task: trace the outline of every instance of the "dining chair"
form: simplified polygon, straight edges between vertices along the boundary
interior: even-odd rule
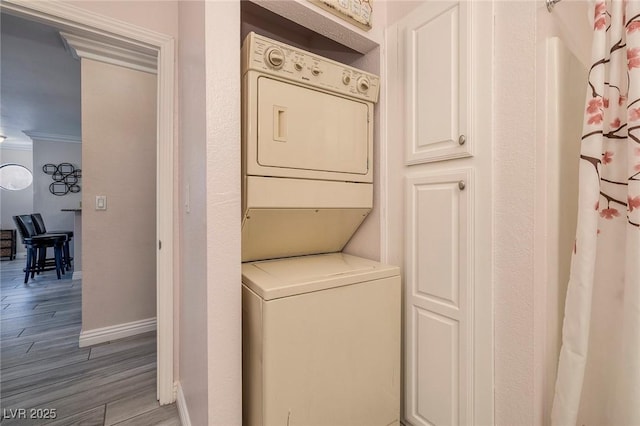
[[[65,234],[38,235],[30,215],[18,215],[12,217],[15,223],[23,243],[27,250],[27,255],[26,264],[24,269],[25,275],[24,284],[28,283],[29,275],[33,279],[35,275],[48,270],[56,269],[57,278],[61,280],[61,275],[64,274],[63,253],[63,247],[67,238]],[[50,247],[54,248],[54,256],[52,265],[46,257],[46,250]],[[49,267],[54,265],[54,268]]]

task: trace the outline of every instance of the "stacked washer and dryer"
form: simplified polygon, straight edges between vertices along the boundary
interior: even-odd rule
[[[340,252],[371,210],[373,202],[373,109],[379,93],[379,77],[250,32],[242,46],[243,93],[243,215],[242,219],[243,343],[243,424],[247,426],[386,426],[400,423],[400,280],[398,268]]]

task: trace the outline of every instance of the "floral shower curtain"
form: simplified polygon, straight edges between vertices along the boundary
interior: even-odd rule
[[[593,6],[593,38],[592,59],[587,90],[579,171],[579,200],[578,223],[565,309],[563,335],[552,415],[552,425],[640,425],[640,0],[597,1]]]

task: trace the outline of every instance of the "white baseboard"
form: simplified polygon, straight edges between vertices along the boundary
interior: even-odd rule
[[[82,271],[74,271],[72,275],[72,280],[77,280],[82,279]]]
[[[184,394],[180,383],[178,381],[177,388],[177,398],[176,402],[178,411],[182,426],[191,426],[191,423]]]
[[[85,331],[81,329],[79,340],[79,347],[85,347],[97,344],[120,339],[131,336],[157,330],[156,329],[156,317],[142,320],[101,328]]]

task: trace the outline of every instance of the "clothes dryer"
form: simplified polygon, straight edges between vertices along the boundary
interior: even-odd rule
[[[242,88],[243,111],[242,202],[242,260],[247,261],[309,254],[341,251],[371,210],[373,201],[373,115],[379,89],[379,78],[374,75],[267,38],[251,32],[244,41],[242,52],[243,81]]]

